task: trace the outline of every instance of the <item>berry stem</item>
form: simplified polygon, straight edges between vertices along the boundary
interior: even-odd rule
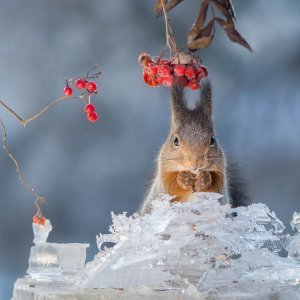
[[[214,8],[210,0],[209,2],[209,6],[210,4],[211,11],[213,18],[213,20],[216,20],[216,18]],[[215,21],[213,23],[213,29],[212,34],[214,37],[215,33]]]
[[[96,64],[87,72],[86,79],[93,78],[98,78],[99,75],[102,75],[102,72],[101,71],[94,74],[91,76],[95,76],[96,77],[91,77],[90,74],[93,70],[98,69],[100,69],[99,64]]]
[[[179,53],[180,49],[177,44],[171,28],[169,20],[167,14],[164,0],[161,0],[161,3],[164,16],[165,21],[166,33],[166,43],[171,52]]]

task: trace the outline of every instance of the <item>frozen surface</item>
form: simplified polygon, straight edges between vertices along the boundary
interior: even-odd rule
[[[112,214],[113,223],[109,230],[110,234],[100,234],[97,238],[99,252],[91,262],[87,263],[84,274],[73,284],[62,284],[54,280],[41,283],[38,278],[27,277],[16,282],[15,287],[14,299],[71,299],[76,295],[86,299],[106,299],[123,298],[138,299],[142,296],[167,299],[167,297],[179,299],[207,298],[212,299],[250,299],[254,297],[261,299],[273,296],[279,299],[300,299],[300,214],[294,213],[291,223],[296,232],[292,237],[284,234],[284,225],[265,205],[259,204],[233,209],[221,203],[221,195],[210,193],[198,193],[187,203],[169,204],[170,197],[166,195],[156,201],[152,213],[144,216],[123,214],[117,215]],[[29,292],[37,298],[25,298]],[[60,258],[62,264],[68,255]],[[71,266],[73,262],[69,261],[67,265]],[[46,298],[48,294],[53,298]],[[71,256],[80,255],[75,253]]]

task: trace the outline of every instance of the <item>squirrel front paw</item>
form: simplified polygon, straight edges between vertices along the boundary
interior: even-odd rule
[[[189,171],[182,171],[178,173],[177,178],[178,185],[183,189],[186,190],[193,189],[194,183],[195,183],[196,175],[192,173]]]
[[[207,190],[208,189],[209,189],[212,183],[212,177],[210,173],[211,172],[202,171],[198,173],[197,173],[195,182],[194,187],[194,191],[198,192]]]

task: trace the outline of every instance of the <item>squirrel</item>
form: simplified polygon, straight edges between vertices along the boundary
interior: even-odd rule
[[[162,193],[174,196],[171,202],[178,201],[183,202],[188,201],[192,193],[197,192],[214,192],[222,194],[224,202],[231,204],[232,207],[243,206],[250,204],[248,196],[244,189],[244,185],[242,180],[235,165],[225,156],[224,152],[216,138],[214,132],[212,114],[212,90],[209,80],[203,85],[199,100],[193,110],[189,108],[183,94],[183,89],[177,86],[172,87],[171,106],[171,128],[168,136],[159,153],[157,161],[157,171],[151,186],[145,199],[140,209],[140,214],[151,213],[151,202],[159,197]]]

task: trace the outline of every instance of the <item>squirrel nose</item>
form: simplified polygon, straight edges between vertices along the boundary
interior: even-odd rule
[[[204,163],[204,155],[203,157],[199,156],[201,157],[198,156],[195,160],[195,169],[198,170],[203,167]]]

